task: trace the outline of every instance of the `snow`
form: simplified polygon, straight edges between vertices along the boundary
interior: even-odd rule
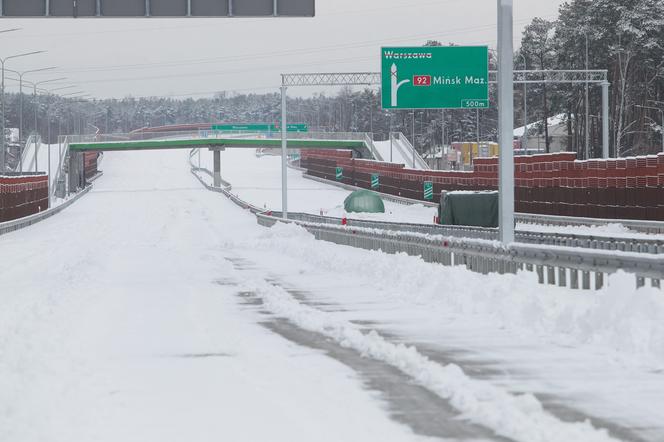
[[[523,223],[517,223],[516,230],[527,232],[540,232],[545,233],[568,234],[586,235],[609,238],[622,239],[631,239],[664,240],[664,234],[638,233],[619,223],[609,223],[605,225],[581,226],[576,225],[572,226],[546,225]]]
[[[51,157],[50,168],[50,176],[51,186],[53,186],[55,182],[58,167],[60,163],[60,146],[57,144],[50,145],[42,143],[38,146],[36,158],[37,162],[35,166],[35,145],[33,143],[25,146],[25,150],[23,156],[22,171],[27,172],[36,172],[34,171],[49,173],[49,152]]]
[[[643,429],[641,436],[648,440],[660,440],[664,435],[664,327],[661,320],[664,314],[664,298],[660,290],[649,288],[635,289],[633,276],[622,274],[609,276],[607,287],[597,292],[582,292],[537,284],[533,273],[483,276],[465,270],[424,263],[419,259],[403,255],[391,256],[376,252],[344,248],[318,241],[294,226],[280,226],[244,246],[254,251],[252,258],[260,267],[269,265],[286,283],[312,295],[311,304],[328,306],[327,314],[320,323],[308,326],[334,337],[334,321],[345,320],[344,324],[369,323],[372,330],[383,328],[388,336],[397,336],[397,342],[419,342],[419,346],[448,354],[466,356],[465,362],[472,367],[480,361],[488,366],[479,373],[497,371],[489,380],[513,392],[534,394],[541,402],[552,396],[555,404],[581,410],[612,422]],[[311,311],[301,312],[286,299],[279,313],[300,322],[314,315]],[[592,440],[591,436],[550,438],[527,433],[525,440]],[[279,256],[278,262],[269,263],[272,253]],[[295,266],[300,270],[296,276],[290,269]],[[549,427],[553,434],[563,431]],[[424,364],[413,370],[425,370]],[[554,405],[546,402],[546,410]]]
[[[432,224],[437,212],[437,207],[427,207],[420,204],[407,205],[384,201],[386,212],[381,214],[363,213],[346,213],[343,208],[343,200],[352,192],[336,186],[304,178],[301,172],[289,168],[288,173],[289,199],[289,211],[336,217],[345,217],[352,219],[425,224]],[[277,156],[268,155],[256,156],[253,149],[230,149],[222,153],[222,177],[232,184],[232,193],[253,204],[267,209],[281,210],[281,159]],[[611,238],[654,239],[664,239],[664,235],[647,234],[635,232],[618,223],[596,226],[556,226],[522,223],[517,223],[517,230],[531,232],[589,235]],[[202,150],[201,165],[212,170],[212,154]],[[194,155],[193,164],[198,165],[198,156]],[[211,184],[211,177],[201,176]],[[469,191],[456,191],[453,193],[464,193]]]
[[[559,114],[548,118],[547,122],[549,127],[557,126],[565,123],[566,119],[566,114]],[[522,127],[515,128],[513,133],[514,137],[522,137],[524,134],[524,130],[525,126],[520,126]],[[527,127],[529,131],[537,127],[542,121],[536,121],[532,123],[529,123]]]
[[[277,156],[265,155],[257,157],[253,149],[229,149],[221,154],[222,177],[232,184],[232,193],[257,206],[275,210],[281,210],[281,158]],[[289,211],[343,217],[345,213],[343,207],[344,199],[352,192],[338,187],[304,178],[299,170],[288,169]],[[384,201],[386,212],[382,214],[370,214],[346,213],[348,218],[430,224],[437,213],[436,208],[419,205],[406,205]],[[212,171],[212,154],[202,150],[201,165]],[[197,165],[198,157],[194,155],[193,162]]]
[[[0,441],[219,441],[310,441],[371,440],[406,441],[421,440],[410,429],[390,419],[379,397],[364,388],[354,371],[318,352],[297,346],[260,327],[261,316],[240,306],[237,288],[222,282],[235,275],[229,259],[239,252],[223,246],[234,236],[253,237],[264,230],[220,195],[205,191],[189,172],[182,152],[140,152],[107,154],[105,173],[90,194],[54,218],[0,238],[0,288]]]
[[[485,276],[454,267],[429,264],[416,257],[361,250],[318,241],[298,226],[258,227],[254,217],[216,193],[206,191],[189,172],[188,153],[184,151],[110,152],[104,160],[104,173],[90,193],[57,216],[23,230],[0,236],[0,440],[17,441],[127,440],[198,441],[423,440],[408,427],[391,419],[379,394],[369,390],[350,367],[277,336],[259,324],[268,317],[284,318],[304,329],[321,333],[337,344],[389,364],[449,403],[460,413],[458,420],[476,422],[520,442],[633,440],[629,434],[608,436],[606,429],[627,428],[646,441],[664,440],[664,297],[660,290],[647,287],[636,289],[632,275],[610,275],[604,289],[591,293],[538,284],[533,273]],[[222,161],[223,175],[242,195],[278,205],[279,157],[256,158],[252,150],[225,151]],[[305,208],[322,201],[331,209],[348,192],[300,178],[291,170],[293,208]],[[253,309],[242,305],[240,292],[254,293],[264,304]]]
[[[412,151],[409,152],[409,148],[403,144],[400,140],[395,138],[391,149],[390,145],[390,141],[375,141],[374,144],[377,150],[380,154],[385,162],[390,162],[404,165],[409,168],[413,168],[413,161],[411,153]],[[416,160],[415,169],[421,169]],[[390,156],[390,151],[392,151],[392,156]],[[391,157],[393,161],[389,161]]]
[[[348,348],[352,348],[366,356],[387,362],[409,375],[416,381],[446,399],[467,418],[495,430],[497,434],[526,442],[535,440],[550,441],[607,441],[614,440],[604,431],[595,429],[588,422],[576,423],[565,423],[545,412],[540,402],[531,394],[514,395],[489,383],[471,379],[455,364],[441,366],[420,353],[412,346],[391,343],[374,331],[365,334],[357,327],[348,322],[339,321],[332,315],[301,304],[282,289],[264,283],[259,285],[245,284],[246,289],[257,291],[263,295],[267,305],[274,313],[288,318],[308,330],[323,333]]]

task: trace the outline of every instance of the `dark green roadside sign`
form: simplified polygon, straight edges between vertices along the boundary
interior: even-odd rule
[[[280,127],[275,124],[222,124],[218,125],[212,125],[210,129],[220,131],[243,131],[266,132],[276,132],[280,131]],[[308,126],[305,124],[287,124],[287,132],[308,132]]]
[[[488,46],[450,46],[448,47],[382,47],[381,52],[381,64],[382,108],[387,109],[418,109],[465,108],[489,108],[488,86],[489,82],[488,55]]]

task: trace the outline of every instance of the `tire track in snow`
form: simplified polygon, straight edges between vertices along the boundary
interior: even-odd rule
[[[374,330],[365,333],[360,326],[336,318],[331,314],[304,304],[283,288],[253,272],[246,272],[252,266],[245,260],[229,259],[242,276],[239,288],[244,294],[254,294],[260,301],[261,309],[286,320],[301,329],[330,338],[343,348],[350,349],[364,357],[385,363],[397,369],[420,385],[445,400],[459,413],[459,417],[475,424],[492,430],[501,437],[526,442],[607,442],[621,440],[612,437],[606,429],[594,427],[589,420],[577,422],[566,422],[546,411],[540,401],[532,394],[513,394],[488,382],[469,378],[457,364],[441,364],[432,360],[411,346],[390,342]]]

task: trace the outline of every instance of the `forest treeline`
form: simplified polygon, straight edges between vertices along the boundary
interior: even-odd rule
[[[611,154],[622,156],[657,152],[662,150],[662,119],[664,111],[664,3],[660,0],[573,0],[562,4],[557,20],[534,19],[523,31],[520,48],[514,55],[515,69],[584,69],[587,61],[589,69],[607,69],[610,86],[610,136]],[[37,112],[37,129],[43,137],[47,136],[50,120],[52,139],[60,133],[103,132],[127,132],[141,127],[185,123],[221,121],[228,122],[278,122],[280,118],[280,97],[277,93],[255,94],[221,92],[210,98],[132,98],[96,100],[79,102],[52,96],[40,96]],[[424,152],[454,141],[496,141],[497,110],[495,104],[495,90],[491,90],[492,108],[479,110],[382,111],[379,90],[342,88],[331,93],[288,99],[289,121],[307,123],[312,130],[374,132],[376,139],[385,139],[390,131],[399,131],[415,141],[416,148]],[[540,122],[531,129],[531,135],[546,136],[547,128],[543,123],[549,116],[562,115],[568,130],[567,150],[584,153],[586,130],[590,136],[591,156],[601,155],[601,90],[596,84],[590,87],[588,128],[586,123],[585,84],[529,84],[527,91],[527,122]],[[19,99],[18,94],[6,94],[6,127],[18,127]],[[30,95],[24,97],[24,134],[35,130],[35,103]],[[524,123],[523,87],[514,85],[515,127]],[[495,55],[490,51],[490,67],[495,68]],[[440,41],[428,41],[426,45],[441,45]]]

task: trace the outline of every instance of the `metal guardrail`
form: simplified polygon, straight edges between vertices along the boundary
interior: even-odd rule
[[[0,235],[1,235],[27,227],[37,223],[57,214],[71,205],[91,190],[92,186],[88,186],[73,197],[56,207],[48,209],[42,212],[25,217],[10,221],[0,223]]]
[[[225,187],[215,187],[205,182],[196,172],[200,172],[213,177],[213,173],[208,169],[197,166],[193,164],[193,157],[198,150],[193,148],[190,152],[190,158],[189,160],[191,168],[191,172],[206,189],[215,192],[224,194],[228,198],[237,205],[254,213],[261,213],[265,212],[272,213],[262,208],[260,208],[249,203],[243,200],[238,196],[231,193],[232,185],[228,182],[222,179],[222,183]]]
[[[380,250],[386,253],[404,253],[421,257],[424,261],[449,265],[465,265],[467,269],[484,274],[493,273],[515,273],[520,270],[536,272],[540,283],[576,289],[600,289],[604,284],[604,275],[621,270],[635,275],[637,286],[643,286],[649,278],[653,287],[660,287],[660,280],[664,275],[664,259],[659,256],[630,254],[626,253],[569,248],[514,244],[505,247],[493,241],[452,237],[444,238],[433,238],[413,232],[391,232],[359,227],[322,224],[293,220],[287,220],[257,212],[258,224],[269,227],[279,222],[296,223],[314,235],[317,239],[370,250]]]
[[[373,134],[367,133],[365,133],[365,140],[364,140],[367,147],[373,156],[375,160],[380,161],[384,161],[384,159],[375,146],[373,138]]]
[[[517,231],[515,233],[516,242],[526,244],[569,247],[597,250],[653,254],[664,254],[664,239],[645,239],[615,238],[600,236],[580,234],[563,234],[544,232]],[[498,241],[498,229],[464,226],[455,226],[431,224],[402,223],[379,221],[361,220],[349,218],[345,222],[350,226],[368,229],[375,229],[392,232],[418,233],[425,235]],[[320,224],[335,225],[341,225],[341,218],[302,213],[289,212],[289,218],[298,221]],[[274,216],[280,216],[281,212],[273,211]]]
[[[395,144],[402,154],[403,158],[412,161],[414,152],[415,163],[411,165],[414,168],[418,167],[423,170],[430,170],[430,167],[417,151],[404,134],[400,132],[394,132],[389,135],[395,140],[399,141]],[[408,150],[408,152],[404,152],[403,147],[404,145]]]
[[[569,217],[550,215],[545,215],[521,213],[517,213],[516,218],[518,222],[528,224],[540,224],[560,226],[596,226],[614,224],[620,224],[629,229],[640,233],[657,234],[664,234],[664,221],[658,221],[639,220],[617,219],[606,219],[575,217]]]
[[[30,171],[34,169],[34,165],[36,160],[37,152],[37,145],[41,145],[41,136],[35,133],[31,133],[24,143],[21,150],[18,164],[16,166],[16,171]],[[26,155],[29,150],[29,146],[34,145],[34,154],[32,160],[29,165],[26,165]]]
[[[424,261],[449,265],[464,265],[467,269],[484,274],[493,273],[515,273],[519,271],[535,272],[540,283],[576,289],[600,289],[604,284],[604,276],[621,270],[635,275],[637,287],[643,286],[648,278],[652,287],[661,287],[660,281],[664,276],[664,257],[645,253],[639,254],[613,250],[582,249],[579,245],[566,247],[538,244],[512,244],[507,247],[491,239],[471,238],[461,238],[438,233],[434,236],[425,232],[393,230],[384,229],[386,225],[399,229],[399,224],[354,220],[347,220],[348,225],[341,225],[341,219],[307,214],[289,213],[290,219],[283,219],[280,212],[266,211],[248,203],[226,189],[212,187],[195,173],[203,170],[194,166],[190,156],[191,171],[207,189],[224,194],[239,206],[249,210],[257,216],[257,223],[269,228],[279,222],[299,224],[318,239],[370,250],[380,250],[387,253],[404,253],[421,257]],[[491,229],[480,229],[488,236]],[[407,228],[418,225],[406,224]]]
[[[616,219],[591,218],[579,217],[569,217],[553,215],[531,214],[527,213],[517,212],[514,219],[519,223],[558,226],[603,226],[613,224],[620,224],[629,229],[639,233],[654,234],[664,234],[664,221]],[[396,202],[402,204],[419,204],[431,207],[438,207],[437,203],[396,196],[385,193],[377,192],[384,200]],[[360,190],[364,188],[305,174],[302,177],[349,190]]]

